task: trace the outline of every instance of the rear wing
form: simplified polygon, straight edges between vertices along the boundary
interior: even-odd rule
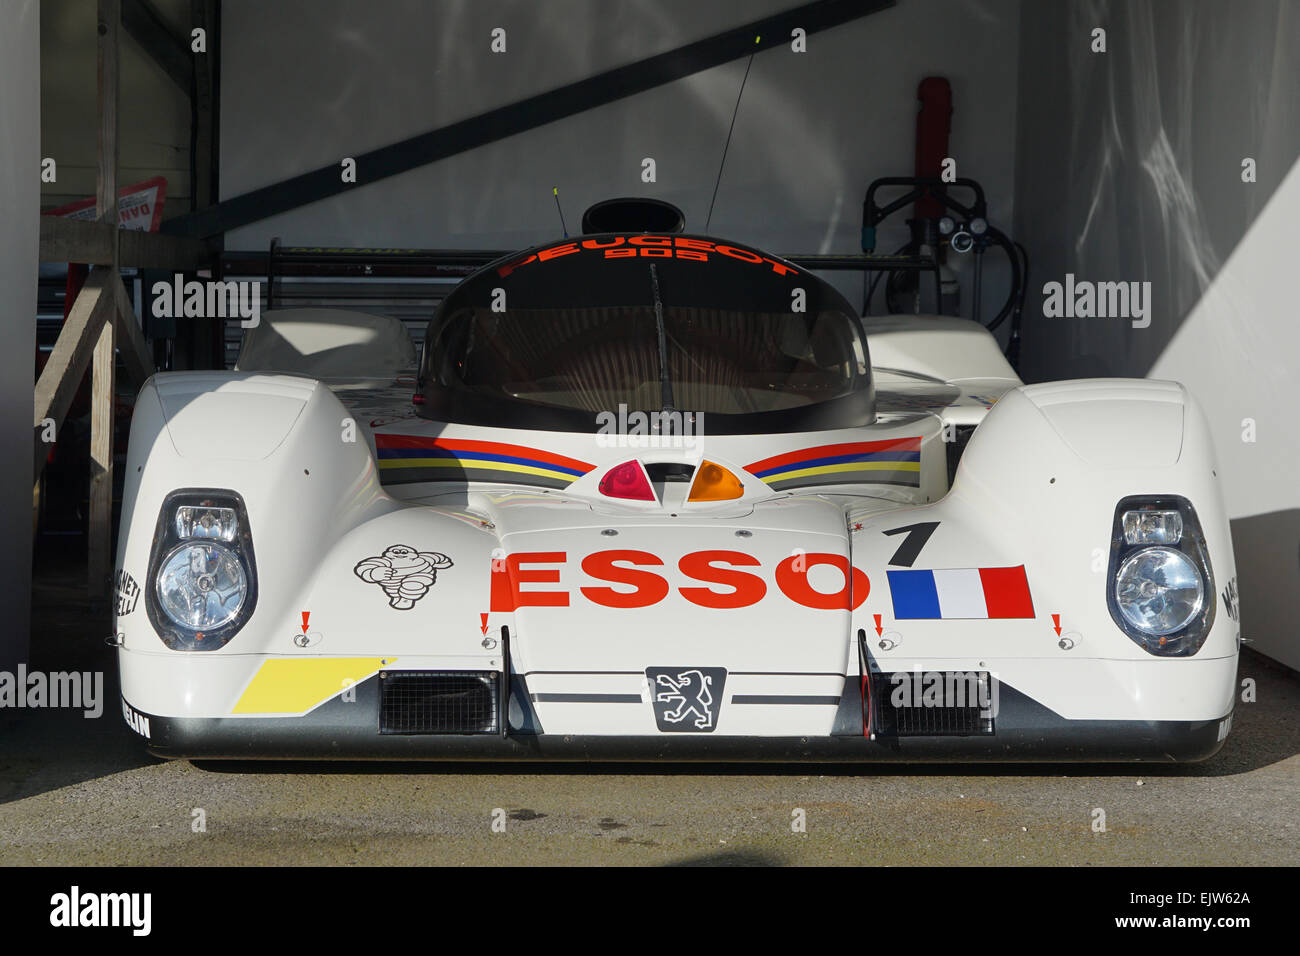
[[[222,278],[258,281],[264,311],[292,309],[341,309],[388,315],[402,322],[417,352],[421,348],[428,323],[439,303],[459,282],[490,263],[518,252],[514,249],[436,249],[357,247],[286,246],[274,238],[266,251],[229,251],[222,254],[220,266]],[[931,273],[938,288],[940,266],[934,257],[902,255],[830,255],[796,254],[782,258],[810,271],[893,272],[907,269]],[[228,321],[224,330],[224,364],[228,369],[236,363],[242,344],[242,330],[237,321]]]
[[[222,258],[224,275],[228,278],[238,276],[266,276],[265,309],[276,308],[277,280],[293,277],[335,278],[386,278],[461,279],[496,260],[513,254],[516,250],[379,248],[283,246],[278,239],[273,239],[267,252],[238,251],[225,253]],[[781,257],[809,271],[891,271],[907,270],[931,272],[939,280],[939,263],[931,256],[861,254],[845,255],[794,254]]]

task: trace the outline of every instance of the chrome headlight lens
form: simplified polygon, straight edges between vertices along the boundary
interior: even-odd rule
[[[227,507],[201,507],[190,505],[183,505],[176,508],[175,525],[177,536],[181,538],[213,538],[228,542],[234,540],[239,526],[235,509]]]
[[[186,489],[167,495],[160,512],[151,556],[147,605],[150,621],[163,642],[171,649],[182,651],[210,651],[222,648],[243,626],[256,608],[257,576],[247,512],[241,496],[229,490]]]
[[[1191,656],[1198,652],[1207,639],[1215,617],[1214,580],[1204,536],[1192,503],[1180,496],[1131,496],[1118,502],[1113,523],[1107,601],[1113,620],[1128,637],[1152,655],[1167,657]]]
[[[162,561],[156,584],[161,611],[175,624],[196,631],[209,631],[225,625],[237,616],[248,596],[248,580],[241,563],[232,550],[217,543],[196,542],[183,544],[173,549]]]
[[[1140,508],[1124,512],[1122,519],[1126,544],[1132,545],[1147,544],[1161,544],[1176,545],[1181,541],[1183,530],[1182,516],[1177,510],[1145,509]]]
[[[1133,553],[1121,565],[1115,579],[1115,598],[1120,611],[1126,620],[1140,631],[1158,638],[1184,629],[1202,609],[1205,598],[1205,584],[1193,562],[1181,552],[1165,547],[1149,547]]]

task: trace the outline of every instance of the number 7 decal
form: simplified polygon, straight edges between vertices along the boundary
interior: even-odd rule
[[[914,524],[884,531],[881,534],[890,535],[907,534],[905,538],[888,563],[892,566],[911,567],[915,562],[920,552],[939,525],[938,521]]]

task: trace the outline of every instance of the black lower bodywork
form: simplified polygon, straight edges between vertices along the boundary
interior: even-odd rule
[[[381,682],[375,677],[356,685],[355,701],[334,698],[304,716],[283,718],[237,717],[199,718],[154,716],[136,710],[136,731],[147,727],[149,752],[162,758],[239,759],[621,762],[866,762],[998,762],[1192,762],[1207,759],[1221,748],[1229,715],[1208,721],[1068,720],[1004,683],[992,732],[925,735],[887,732],[895,725],[872,718],[873,736],[867,736],[860,679],[847,678],[831,737],[765,737],[688,733],[630,736],[544,734],[522,678],[513,677],[508,706],[508,726],[503,733],[380,733]],[[879,715],[879,701],[873,701],[873,714]]]

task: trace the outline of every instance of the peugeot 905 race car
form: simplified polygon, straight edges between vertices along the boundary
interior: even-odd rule
[[[622,232],[570,237],[500,259],[460,283],[433,315],[420,360],[397,319],[322,309],[270,311],[246,334],[235,371],[156,374],[142,390],[134,412],[118,554],[117,640],[125,718],[155,755],[198,758],[368,758],[624,760],[1199,760],[1219,749],[1231,724],[1239,638],[1234,604],[1216,596],[1235,576],[1232,548],[1206,424],[1181,385],[1149,380],[1082,380],[1023,386],[983,326],[947,316],[863,318],[832,286],[787,260],[740,243],[681,233]]]

